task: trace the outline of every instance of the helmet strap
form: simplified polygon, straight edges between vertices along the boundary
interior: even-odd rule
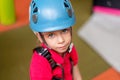
[[[39,34],[43,42],[46,44],[46,42],[44,36],[40,31]]]
[[[50,49],[44,37],[44,36],[40,31],[39,34],[44,44]]]

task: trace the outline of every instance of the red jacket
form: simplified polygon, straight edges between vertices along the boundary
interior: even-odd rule
[[[53,70],[52,69],[49,62],[48,63],[47,59],[42,56],[38,55],[36,51],[35,51],[32,57],[30,67],[30,79],[33,80],[52,80],[52,78],[53,76],[62,77],[62,70],[59,66],[57,67]],[[69,60],[70,56],[75,66],[78,62],[78,56],[75,48],[73,45],[71,52],[69,52],[71,53],[67,52],[64,57],[62,57],[57,53],[54,51],[50,49],[48,49],[48,50],[52,56],[52,58],[57,64],[61,64],[63,66],[64,70],[64,80],[72,80],[71,67],[70,58]],[[42,46],[42,47],[46,47],[43,43]]]

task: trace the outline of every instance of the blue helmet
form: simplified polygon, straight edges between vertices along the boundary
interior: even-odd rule
[[[33,31],[38,32],[47,32],[59,30],[68,28],[74,25],[75,23],[75,17],[73,9],[71,4],[69,0],[32,0],[30,5],[29,14],[30,26]]]

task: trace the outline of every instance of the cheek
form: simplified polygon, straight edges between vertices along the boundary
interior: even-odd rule
[[[48,47],[52,49],[56,49],[56,45],[54,41],[52,41],[48,42],[50,41],[47,42]]]
[[[50,44],[50,46],[55,44],[55,41],[47,40],[49,41],[46,41],[49,46]]]
[[[55,44],[57,42],[55,40],[47,39],[45,39],[46,42],[48,46],[52,48]]]
[[[71,42],[72,38],[71,34],[70,34],[66,36],[65,35],[65,40],[69,42]]]

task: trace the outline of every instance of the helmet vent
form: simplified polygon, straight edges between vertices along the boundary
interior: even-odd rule
[[[33,14],[34,13],[38,12],[38,8],[37,7],[33,10]]]
[[[38,20],[38,18],[37,14],[34,14],[38,12],[38,7],[36,5],[35,1],[33,0],[32,3],[33,10],[32,21],[36,24]]]
[[[64,5],[67,11],[69,17],[72,17],[72,10],[69,3],[68,4],[67,0],[65,0]]]
[[[35,7],[36,3],[33,1],[35,0],[32,1],[33,9]]]
[[[37,6],[36,8],[36,3],[33,1],[35,0],[32,1],[33,13],[36,13],[38,10]]]
[[[37,15],[35,13],[33,16],[32,14],[32,19],[35,24],[37,23]]]
[[[31,2],[34,3],[34,0]]]
[[[64,2],[64,6],[67,7],[69,7],[67,3]]]

